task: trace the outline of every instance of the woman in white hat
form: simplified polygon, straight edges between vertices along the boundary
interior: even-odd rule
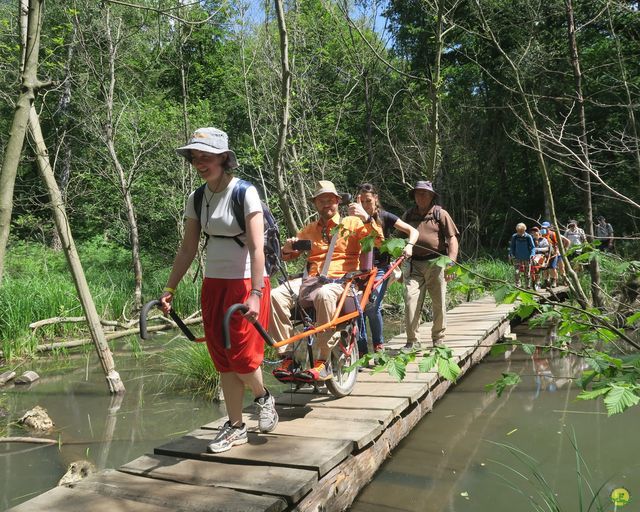
[[[263,222],[263,210],[257,190],[252,186],[247,187],[244,202],[244,233],[233,213],[232,192],[240,181],[230,173],[238,166],[235,153],[229,149],[227,133],[215,128],[200,128],[194,133],[186,146],[177,149],[177,153],[188,160],[206,183],[203,194],[200,213],[195,211],[194,192],[187,199],[185,233],[160,300],[165,313],[169,311],[178,284],[190,266],[197,252],[201,229],[209,237],[206,246],[206,262],[201,295],[202,311],[207,346],[216,368],[219,372],[229,418],[207,450],[217,453],[247,442],[247,430],[242,418],[243,400],[245,385],[252,390],[259,413],[259,429],[263,432],[273,431],[278,421],[274,398],[264,387],[261,368],[264,344],[262,339],[251,323],[257,321],[267,327],[269,316],[269,280],[265,273]],[[231,322],[231,349],[226,351],[222,337],[222,320],[225,312],[233,303],[244,303],[248,309],[244,316],[234,315]]]

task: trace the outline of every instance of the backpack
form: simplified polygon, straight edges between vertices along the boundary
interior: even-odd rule
[[[442,206],[438,205],[434,205],[431,212],[425,216],[419,218],[420,222],[416,228],[419,231],[420,235],[419,240],[422,236],[420,227],[423,221],[429,221],[433,220],[437,223],[439,228],[438,232],[438,236],[440,243],[443,243],[445,239],[443,229],[442,231],[443,226],[441,222],[441,216]],[[415,210],[409,209],[403,213],[401,219],[410,224],[414,220],[418,220],[418,218],[412,219],[410,214]],[[421,256],[422,253],[431,254],[434,252],[430,249],[417,247],[414,249],[418,249],[416,256]]]
[[[264,223],[264,241],[265,269],[270,277],[274,275],[280,268],[280,257],[281,249],[279,228],[276,220],[267,205],[261,200]],[[205,233],[206,239],[204,246],[205,248],[210,237],[221,238],[232,238],[241,248],[245,245],[239,237],[242,234],[246,232],[246,226],[244,212],[244,207],[246,192],[249,187],[253,186],[250,182],[239,179],[232,191],[231,200],[233,214],[242,231],[237,235],[232,236],[216,235],[210,235]],[[200,216],[206,183],[196,189],[194,196],[194,207],[200,224],[201,220]]]

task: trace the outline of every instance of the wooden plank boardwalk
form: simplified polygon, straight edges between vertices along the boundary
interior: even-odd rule
[[[246,420],[250,428],[248,443],[221,454],[209,454],[205,450],[224,420],[217,420],[169,442],[115,470],[104,470],[70,487],[58,487],[11,509],[10,512],[105,511],[149,512],[186,511],[272,512],[289,511],[339,511],[347,508],[394,448],[429,411],[452,384],[433,373],[419,373],[417,362],[408,365],[406,378],[400,383],[386,373],[360,372],[353,394],[339,400],[329,395],[304,392],[282,394],[276,398],[281,422],[272,434],[258,434],[256,417],[247,409]],[[492,345],[511,331],[508,316],[514,305],[496,305],[490,296],[455,307],[448,312],[447,344],[453,351],[464,374],[488,353]],[[430,344],[430,323],[420,326],[420,339]],[[406,335],[399,335],[388,343],[388,348],[399,348],[405,343]]]

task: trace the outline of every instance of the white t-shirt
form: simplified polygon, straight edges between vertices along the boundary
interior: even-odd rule
[[[210,237],[207,244],[206,252],[205,277],[210,278],[235,279],[251,277],[249,252],[246,242],[247,236],[245,232],[238,236],[244,244],[243,248],[232,238],[222,238]],[[205,188],[200,215],[201,225],[204,232],[210,235],[218,235],[232,237],[242,232],[240,227],[233,214],[231,199],[233,189],[239,179],[234,177],[223,191],[213,194],[209,189]],[[247,188],[244,205],[244,211],[245,217],[254,212],[261,212],[262,208],[259,196],[255,186]],[[188,198],[185,214],[188,218],[197,219],[194,204],[194,190]]]

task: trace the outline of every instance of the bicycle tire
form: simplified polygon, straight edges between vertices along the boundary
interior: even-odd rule
[[[357,381],[358,368],[354,366],[350,371],[344,370],[353,365],[359,358],[357,342],[358,331],[356,321],[352,320],[346,327],[346,336],[342,336],[332,351],[331,356],[331,362],[334,377],[324,383],[331,394],[338,398],[348,396],[353,390]]]

